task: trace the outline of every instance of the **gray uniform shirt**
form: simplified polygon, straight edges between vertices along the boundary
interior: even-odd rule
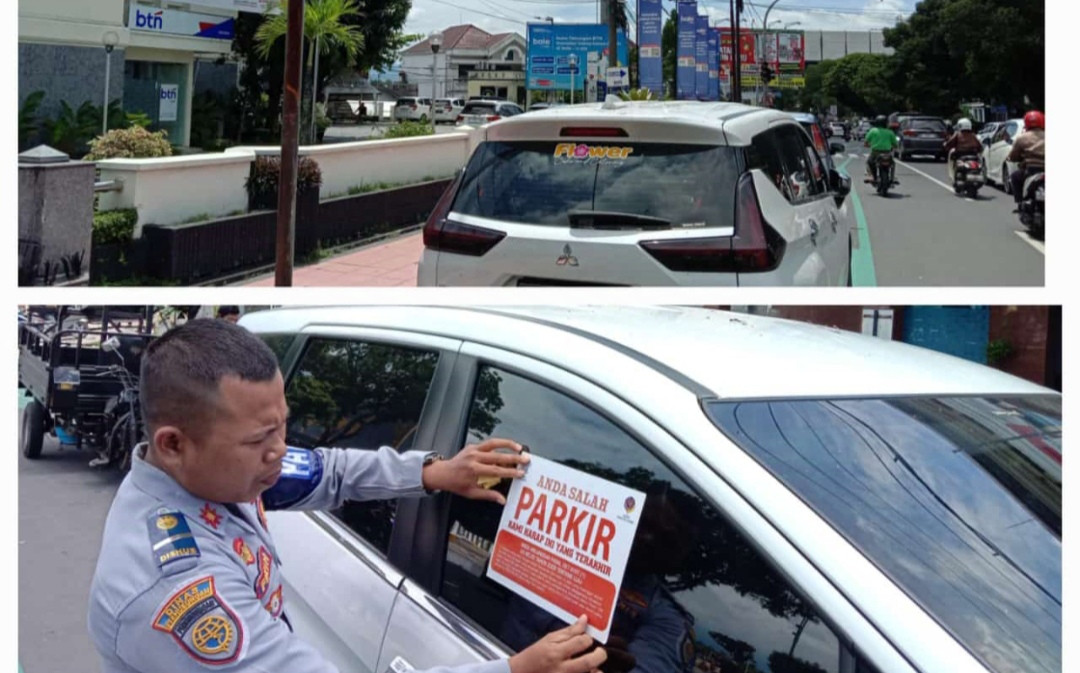
[[[334,508],[350,500],[380,499],[424,495],[421,476],[424,453],[415,451],[399,454],[386,446],[377,451],[338,449],[288,449],[280,480],[256,502],[228,505],[199,500],[161,470],[145,462],[136,449],[131,471],[121,484],[108,515],[90,596],[89,631],[108,673],[182,673],[220,669],[264,673],[334,673],[339,670],[290,630],[278,556],[266,523],[264,508],[304,510]],[[509,661],[499,660],[445,669],[434,669],[432,673],[509,673]]]

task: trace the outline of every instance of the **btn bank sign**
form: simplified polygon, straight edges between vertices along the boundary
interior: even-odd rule
[[[178,10],[131,3],[128,27],[133,30],[175,35],[227,40],[234,39],[235,18],[218,15],[200,14]]]

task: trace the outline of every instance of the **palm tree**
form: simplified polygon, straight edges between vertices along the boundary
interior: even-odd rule
[[[350,62],[356,57],[363,45],[363,36],[359,27],[342,23],[344,18],[361,15],[355,0],[307,0],[304,10],[304,36],[315,48],[309,49],[306,67],[314,70],[311,77],[312,101],[308,111],[311,123],[306,125],[309,141],[315,140],[313,131],[315,108],[315,100],[318,78],[318,59],[320,53],[329,53],[335,50],[344,50]],[[266,16],[256,32],[257,54],[264,59],[268,57],[275,42],[287,34],[287,0],[280,0],[281,13],[271,16]]]

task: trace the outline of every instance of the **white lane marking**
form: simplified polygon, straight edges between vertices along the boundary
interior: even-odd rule
[[[948,192],[953,193],[954,189],[926,173],[904,162],[897,160],[897,163],[908,168],[918,174],[921,175],[927,179],[940,186]]]
[[[1026,232],[1017,230],[1014,233],[1019,237],[1045,256],[1045,244],[1034,239]]]

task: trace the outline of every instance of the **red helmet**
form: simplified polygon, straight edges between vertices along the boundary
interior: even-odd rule
[[[1044,115],[1041,111],[1035,110],[1030,110],[1023,117],[1025,129],[1031,129],[1036,128],[1041,129],[1045,129],[1045,120]]]

